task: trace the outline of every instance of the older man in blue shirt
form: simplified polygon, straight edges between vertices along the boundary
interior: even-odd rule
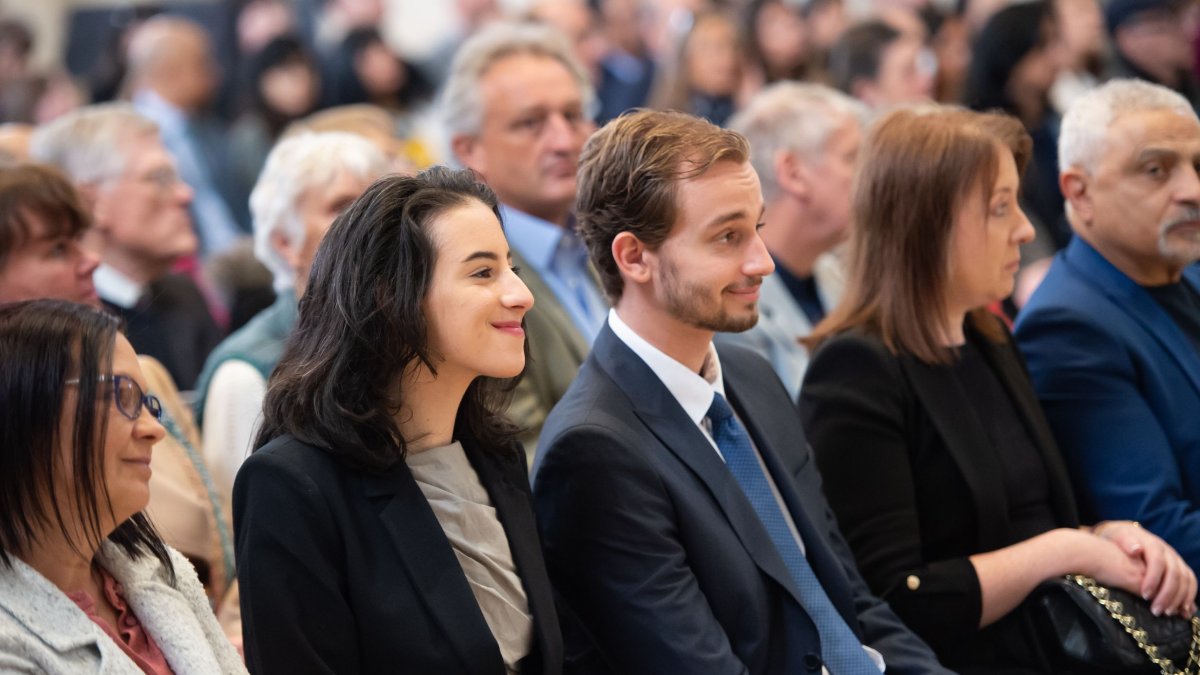
[[[575,199],[577,162],[584,143],[594,129],[591,114],[595,98],[586,72],[578,63],[564,37],[545,26],[498,23],[474,35],[458,51],[442,96],[441,113],[454,156],[464,165],[479,173],[497,194],[503,206],[504,225],[514,254],[514,265],[523,267],[522,276],[538,301],[525,319],[531,355],[525,376],[509,412],[514,421],[526,428],[525,446],[532,451],[545,416],[566,391],[604,321],[608,307],[587,262],[587,250],[575,232],[572,211]]]

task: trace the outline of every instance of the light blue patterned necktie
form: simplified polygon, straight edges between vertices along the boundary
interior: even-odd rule
[[[713,436],[728,468],[748,498],[784,562],[798,591],[802,606],[816,625],[820,636],[822,657],[831,675],[877,675],[881,672],[863,648],[859,640],[833,605],[807,561],[786,521],[755,452],[748,434],[723,396],[716,393],[706,416],[712,421]]]

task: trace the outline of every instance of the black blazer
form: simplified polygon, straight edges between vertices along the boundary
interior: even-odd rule
[[[502,657],[453,551],[427,501],[403,461],[381,475],[350,469],[322,449],[283,435],[252,454],[239,471],[234,488],[234,517],[246,661],[251,672],[287,675],[299,673],[383,673],[504,675]],[[562,646],[552,593],[541,554],[530,498],[524,454],[516,444],[499,452],[482,451],[468,438],[460,437],[467,455],[488,493],[503,526],[534,617],[535,641],[530,655],[522,661],[523,673],[554,675],[561,673]]]
[[[1017,543],[1009,532],[1008,497],[1000,477],[1003,470],[992,453],[979,451],[987,436],[958,379],[945,367],[928,365],[909,355],[894,356],[877,337],[852,331],[832,338],[817,350],[807,371],[800,398],[802,419],[825,481],[826,494],[867,582],[952,668],[1004,659],[1004,654],[1034,649],[1026,616],[1001,621],[980,632],[981,596],[978,579],[968,556]],[[1000,344],[978,333],[968,322],[967,333],[1008,393],[1045,465],[1052,511],[1059,526],[1078,526],[1078,517],[1067,473],[1020,357],[1010,336]]]
[[[583,629],[567,633],[568,664],[578,657],[578,671],[629,674],[771,674],[819,672],[821,663],[817,629],[801,605],[792,580],[755,511],[713,447],[647,365],[605,325],[573,385],[552,412],[543,431],[535,477],[535,505],[543,532],[547,562],[556,589]],[[929,648],[904,627],[888,607],[868,592],[832,519],[791,400],[768,363],[745,348],[731,347],[719,351],[727,397],[751,434],[807,548],[807,558],[835,606],[864,643],[883,653],[889,674],[944,673]]]

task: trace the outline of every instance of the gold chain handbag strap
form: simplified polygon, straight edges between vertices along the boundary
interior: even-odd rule
[[[1145,630],[1138,626],[1134,617],[1126,613],[1123,604],[1119,601],[1111,598],[1107,588],[1098,584],[1093,578],[1082,575],[1067,575],[1067,579],[1084,589],[1098,601],[1108,612],[1113,620],[1117,621],[1132,638],[1153,664],[1160,668],[1162,675],[1200,675],[1200,617],[1191,617],[1192,638],[1185,670],[1180,670],[1171,660],[1160,655],[1157,646],[1151,643]]]

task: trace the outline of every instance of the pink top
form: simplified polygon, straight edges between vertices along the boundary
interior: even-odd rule
[[[140,669],[149,675],[174,675],[173,671],[150,634],[144,630],[133,611],[129,607],[123,596],[123,586],[101,567],[98,567],[103,581],[103,590],[108,601],[117,613],[118,631],[112,627],[95,612],[95,600],[87,593],[82,591],[66,594],[94,623],[102,628],[105,632]]]

